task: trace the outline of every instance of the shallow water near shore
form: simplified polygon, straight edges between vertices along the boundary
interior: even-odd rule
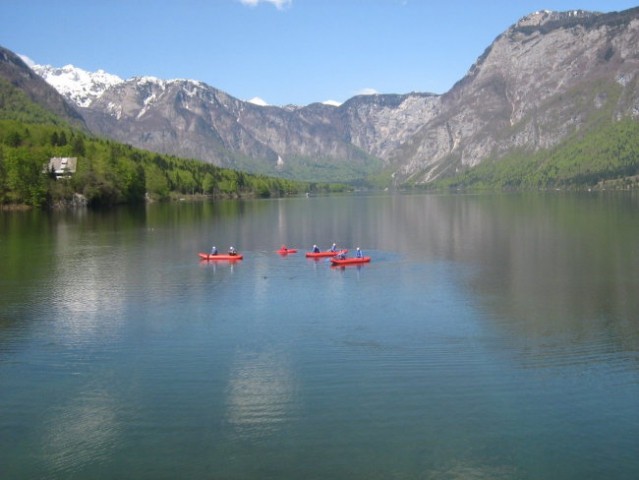
[[[1,478],[274,479],[530,479],[639,478],[639,197],[634,193],[501,195],[370,195],[168,204],[101,212],[4,212],[0,214],[0,470]],[[334,242],[353,251],[358,246],[373,259],[370,264],[334,269],[327,260],[309,260],[303,255],[316,242],[323,250]],[[245,257],[239,262],[202,262],[197,258],[214,244],[223,252],[233,244]],[[284,243],[300,251],[283,257],[274,252]]]

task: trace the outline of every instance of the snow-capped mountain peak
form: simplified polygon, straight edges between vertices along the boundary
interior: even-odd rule
[[[30,67],[41,77],[72,103],[83,107],[87,107],[106,90],[112,86],[122,83],[124,81],[119,77],[101,70],[94,72],[89,72],[80,68],[70,65],[59,68],[48,65],[40,65],[34,64]]]

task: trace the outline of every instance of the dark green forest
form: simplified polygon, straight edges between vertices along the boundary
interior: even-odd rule
[[[27,205],[35,207],[52,207],[69,201],[77,194],[82,194],[90,206],[104,206],[126,203],[142,202],[147,199],[162,200],[190,195],[234,197],[245,196],[270,197],[322,191],[339,191],[345,189],[344,185],[309,183],[251,174],[215,166],[195,160],[148,152],[112,141],[94,137],[88,133],[70,126],[49,112],[30,101],[24,93],[0,78],[0,205]],[[55,175],[46,168],[51,157],[77,157],[77,171],[74,175],[56,180]]]

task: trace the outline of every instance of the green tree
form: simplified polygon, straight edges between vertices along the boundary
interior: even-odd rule
[[[211,194],[214,193],[214,189],[216,188],[217,181],[216,183],[214,176],[209,172],[207,172],[204,177],[202,183],[202,187],[203,193],[207,194]]]
[[[11,131],[8,135],[6,141],[7,145],[11,147],[15,147],[16,148],[20,146],[22,142],[22,137],[19,132],[15,131]]]
[[[86,152],[86,149],[84,140],[82,136],[76,136],[73,141],[72,146],[72,152],[74,156],[85,156]]]
[[[150,194],[156,196],[160,199],[168,198],[170,191],[169,184],[165,172],[154,163],[152,163],[147,166],[145,174],[146,184],[146,191]]]

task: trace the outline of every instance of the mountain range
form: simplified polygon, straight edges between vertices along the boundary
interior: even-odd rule
[[[86,126],[92,133],[145,149],[200,160],[221,166],[306,180],[354,180],[381,174],[397,184],[424,184],[462,172],[488,161],[495,161],[515,151],[532,154],[550,149],[575,136],[624,119],[639,120],[639,7],[621,12],[601,13],[582,11],[559,12],[539,11],[526,16],[501,33],[454,86],[442,95],[420,92],[355,96],[339,106],[322,104],[277,107],[243,101],[202,82],[191,80],[164,80],[151,77],[138,77],[126,80],[102,71],[92,73],[70,66],[59,68],[31,65],[21,74],[7,73],[7,50],[0,51],[0,73],[15,84],[15,78],[28,78],[41,92],[43,87],[35,77],[44,79],[65,98],[52,107]]]

